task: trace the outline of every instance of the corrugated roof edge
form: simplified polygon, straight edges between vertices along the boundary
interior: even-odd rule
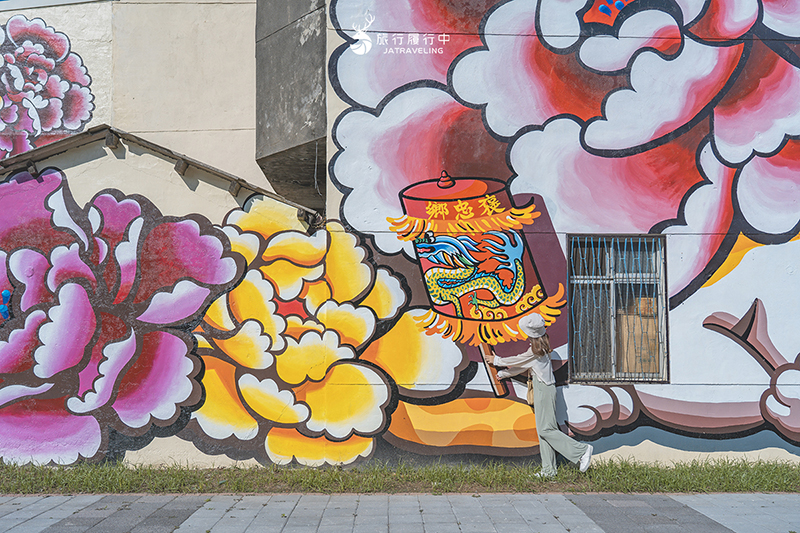
[[[195,159],[132,134],[104,124],[90,128],[85,131],[17,155],[0,160],[0,173],[9,174],[28,169],[31,165],[74,148],[103,140],[107,146],[114,147],[119,139],[141,146],[149,150],[174,160],[176,164],[176,171],[183,167],[182,173],[191,166],[223,179],[229,183],[228,192],[235,197],[243,189],[280,201],[309,213],[315,218],[320,216],[316,211],[291,201],[275,193],[271,192],[234,175],[201,162]]]

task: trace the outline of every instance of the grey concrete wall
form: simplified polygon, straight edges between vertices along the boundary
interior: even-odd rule
[[[256,159],[277,192],[293,200],[313,208],[322,209],[324,205],[326,157],[325,153],[326,119],[325,74],[325,38],[326,8],[324,0],[258,0],[257,9],[256,40]]]

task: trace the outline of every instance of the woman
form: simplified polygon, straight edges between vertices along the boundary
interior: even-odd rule
[[[506,368],[498,372],[498,379],[504,379],[526,372],[531,376],[533,384],[536,427],[540,442],[540,451],[542,463],[542,472],[535,474],[539,477],[552,477],[556,475],[556,450],[573,463],[579,463],[580,472],[585,472],[588,468],[592,458],[593,447],[585,443],[577,442],[559,429],[556,418],[556,390],[551,361],[551,349],[544,319],[538,314],[531,314],[521,319],[519,325],[523,332],[529,337],[531,346],[527,351],[517,356],[505,357],[494,356],[493,361],[489,361],[492,365]]]

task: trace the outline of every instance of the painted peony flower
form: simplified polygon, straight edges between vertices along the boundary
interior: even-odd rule
[[[334,140],[340,149],[332,160],[332,180],[344,194],[341,208],[343,219],[355,230],[372,235],[379,250],[390,255],[403,249],[409,258],[415,256],[412,243],[397,238],[389,218],[399,219],[404,215],[399,196],[401,190],[417,182],[438,178],[443,170],[455,177],[489,177],[505,180],[511,175],[504,157],[507,145],[489,135],[482,124],[480,111],[463,106],[440,87],[417,87],[400,93],[387,101],[375,112],[353,108],[341,115],[334,130]]]
[[[80,57],[72,51],[68,37],[46,25],[42,19],[28,20],[24,15],[17,15],[9,19],[0,37],[0,93],[2,97],[2,107],[0,111],[0,157],[18,154],[60,139],[72,133],[80,131],[91,119],[94,108],[93,96],[90,90],[91,79]]]
[[[213,303],[196,333],[199,353],[205,364],[204,385],[207,399],[181,435],[209,453],[225,453],[234,458],[253,457],[283,465],[294,460],[304,465],[345,464],[372,455],[375,437],[386,430],[399,399],[436,399],[452,394],[469,362],[457,346],[439,336],[422,333],[414,320],[422,311],[403,311],[408,299],[403,284],[387,267],[375,268],[356,237],[335,220],[309,236],[297,220],[295,209],[269,199],[256,201],[248,211],[236,210],[227,216],[224,228],[235,250],[244,255],[249,266],[243,282]]]
[[[669,250],[673,306],[691,295],[719,264],[711,264],[733,245],[734,239],[725,238],[730,228],[765,232],[770,242],[783,241],[797,232],[795,169],[800,164],[793,136],[800,135],[800,113],[795,96],[800,83],[800,64],[795,48],[794,13],[771,2],[723,2],[704,10],[705,0],[683,0],[676,9],[636,1],[616,2],[575,0],[509,1],[486,9],[480,28],[483,46],[464,51],[449,66],[448,87],[441,86],[441,71],[385,68],[369,55],[357,56],[345,51],[331,59],[337,74],[333,82],[339,96],[355,106],[342,115],[333,130],[339,151],[334,159],[333,180],[344,193],[343,216],[358,231],[374,234],[381,251],[397,252],[376,212],[398,213],[396,195],[404,186],[451,170],[455,160],[462,167],[482,165],[483,175],[504,179],[513,174],[512,193],[542,193],[547,204],[554,207],[554,224],[558,232],[660,232],[683,235]],[[429,1],[415,12],[420,20],[457,19],[443,2]],[[372,26],[412,30],[418,26],[392,10],[383,10]],[[359,18],[356,3],[340,0],[331,8],[337,22]],[[507,143],[510,172],[491,164],[503,143]],[[411,54],[400,60],[426,66],[431,59]],[[460,25],[471,29],[475,19],[466,7]],[[482,113],[483,123],[468,119],[471,112]],[[362,205],[379,205],[382,209],[364,210]],[[377,63],[374,68],[363,67],[364,61]]]
[[[182,408],[197,405],[203,392],[195,377],[201,368],[199,359],[192,354],[193,339],[188,330],[212,300],[241,277],[241,259],[231,252],[227,238],[201,216],[165,217],[148,201],[140,196],[127,197],[115,190],[100,191],[82,210],[74,201],[61,171],[48,169],[37,178],[21,172],[0,185],[0,294],[4,294],[0,317],[0,456],[4,461],[70,464],[82,458],[100,460],[109,453],[109,432],[113,430],[131,438],[143,435],[153,426],[167,427],[178,419]]]
[[[483,48],[464,55],[455,64],[451,83],[457,95],[469,104],[484,108],[487,126],[495,134],[511,140],[509,160],[517,175],[511,186],[513,192],[539,192],[560,211],[553,220],[559,232],[660,232],[682,235],[669,250],[673,307],[697,289],[720,263],[710,265],[734,244],[725,234],[753,229],[785,238],[798,223],[794,170],[800,163],[792,136],[800,135],[800,111],[796,96],[800,83],[800,61],[793,49],[798,15],[771,2],[718,2],[705,9],[705,0],[677,1],[677,9],[633,0],[622,3],[544,0],[537,5],[517,0],[499,6],[486,20]]]

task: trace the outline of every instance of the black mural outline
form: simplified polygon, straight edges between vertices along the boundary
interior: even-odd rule
[[[689,283],[669,299],[669,311],[674,309],[703,286],[724,263],[738,238],[738,231],[731,231],[735,228],[737,219],[735,207],[732,207],[731,223],[717,250],[713,253],[704,267]],[[689,188],[683,196],[679,204],[676,217],[659,222],[652,226],[648,233],[653,234],[664,234],[670,227],[687,227],[686,214],[686,209],[689,199],[699,189],[705,186],[715,184],[709,178],[700,161],[703,149],[707,146],[714,152],[713,139],[713,131],[704,136],[698,144],[695,155],[695,166],[702,180]],[[733,189],[735,180],[730,184]]]
[[[327,271],[325,258],[330,248],[331,242],[331,237],[326,230],[326,250],[323,254],[323,259],[312,265],[303,264],[290,257],[277,257],[266,262],[261,256],[255,258],[250,265],[251,266],[257,263],[259,268],[263,266],[270,266],[280,261],[282,261],[303,269],[315,269],[321,266],[323,267],[322,274],[323,278]],[[284,230],[273,233],[269,240],[265,242],[265,246],[269,246],[269,242],[276,236],[284,234],[297,234],[302,237],[310,238],[318,232],[323,230],[318,230],[312,235],[296,230]],[[302,281],[308,281],[304,277]],[[276,289],[276,297],[278,293]],[[290,300],[282,300],[285,301],[292,301]]]
[[[298,432],[307,437],[312,438],[323,436],[329,441],[334,442],[344,442],[355,436],[366,438],[374,438],[385,433],[391,424],[391,416],[395,411],[399,402],[397,391],[397,385],[393,378],[383,369],[370,361],[355,359],[350,360],[339,360],[330,365],[326,371],[326,377],[328,371],[337,366],[348,364],[368,367],[374,371],[383,379],[388,391],[386,402],[376,407],[382,412],[382,425],[372,432],[364,433],[352,428],[346,436],[340,438],[330,435],[326,429],[319,432],[314,432],[307,427],[305,422],[295,428]],[[307,380],[306,382],[320,383],[325,380],[324,376],[322,380]]]
[[[344,102],[353,108],[376,109],[368,106],[359,102],[345,91],[340,83],[337,68],[339,60],[349,47],[359,41],[350,37],[344,29],[338,19],[337,7],[340,0],[331,0],[329,10],[329,14],[334,31],[346,42],[335,48],[331,54],[327,67],[329,79],[336,95]],[[502,4],[510,2],[515,0],[500,0],[495,4],[483,15],[479,24],[479,33],[463,32],[453,32],[449,34],[461,35],[478,36],[483,32],[484,19]],[[436,80],[425,79],[427,80],[414,80],[402,84],[391,91],[391,94],[401,87],[421,81],[428,81],[440,83]],[[373,30],[365,33],[378,33]]]
[[[384,370],[395,385],[399,399],[407,403],[419,405],[437,405],[447,403],[461,396],[469,382],[475,374],[470,367],[470,361],[461,344],[456,344],[462,354],[462,359],[460,364],[454,368],[454,379],[447,390],[432,393],[428,391],[414,391],[397,385],[393,378]],[[363,243],[359,245],[368,252],[370,262],[375,265],[376,273],[378,268],[385,268],[397,279],[401,281],[401,289],[405,292],[406,301],[398,310],[395,317],[376,321],[376,327],[372,337],[356,352],[358,360],[368,362],[370,361],[360,359],[363,353],[367,351],[371,344],[379,340],[388,333],[402,318],[408,311],[431,309],[423,304],[411,304],[412,293],[405,276],[384,265],[379,265],[372,255],[373,253],[372,246],[366,247]],[[364,235],[359,232],[353,232],[359,240],[364,239]],[[393,255],[403,255],[401,251]],[[409,260],[409,264],[416,266]],[[381,327],[379,332],[378,323]]]
[[[334,169],[339,158],[346,150],[338,140],[338,129],[340,124],[349,114],[357,112],[365,112],[376,118],[380,117],[385,108],[393,99],[402,94],[418,88],[427,88],[439,90],[448,95],[459,103],[450,86],[434,80],[418,80],[399,87],[387,94],[374,109],[364,106],[351,106],[337,116],[331,130],[331,139],[338,150],[331,158],[328,165],[328,175],[335,188],[344,195],[343,201],[339,205],[339,220],[347,232],[355,233],[362,237],[369,234],[354,227],[348,222],[344,211],[344,207],[353,188],[347,186],[340,182]],[[483,112],[481,118],[487,133],[500,143],[506,144],[506,142],[491,132],[487,127]],[[381,250],[381,255],[392,256],[404,253],[402,249],[397,252],[389,253]],[[506,148],[506,163],[510,170],[508,149]],[[478,109],[470,106],[463,106],[472,109]]]
[[[555,54],[560,55],[568,55],[577,52],[580,46],[587,36],[585,32],[589,28],[585,28],[582,19],[582,14],[591,8],[591,4],[594,0],[586,0],[584,7],[574,13],[579,24],[579,34],[576,39],[576,42],[566,48],[557,48],[551,45],[540,37],[546,33],[541,30],[541,13],[542,3],[548,0],[538,0],[534,9],[534,18],[535,36],[546,49]],[[507,3],[513,2],[518,0],[511,0]],[[577,17],[580,13],[580,18]]]
[[[123,461],[127,451],[138,451],[150,444],[157,438],[164,438],[173,436],[183,429],[189,421],[191,416],[191,412],[199,407],[204,402],[204,394],[197,406],[183,406],[181,407],[179,416],[174,423],[166,427],[152,426],[145,434],[135,437],[131,437],[121,433],[112,428],[109,430],[108,445],[109,450],[105,457],[100,462],[100,464],[114,464]],[[199,382],[202,378],[202,375],[195,377]]]
[[[695,276],[684,288],[669,299],[669,310],[674,309],[705,284],[726,260],[738,237],[738,232],[730,230],[736,225],[736,208],[735,205],[731,223],[725,237],[702,271]],[[688,188],[680,200],[676,217],[658,222],[651,227],[647,234],[661,234],[670,227],[677,226],[687,226],[685,215],[685,209],[689,199],[696,190],[705,185],[713,185],[712,181],[708,178],[705,171],[700,164],[700,155],[707,142],[713,138],[713,133],[708,133],[698,144],[695,155],[695,167],[703,180]],[[573,121],[580,125],[583,121],[577,116],[570,114],[559,114],[550,118],[541,125],[530,125],[520,129],[517,133],[509,142],[509,147],[513,147],[516,142],[524,135],[531,132],[542,131],[552,122],[557,120],[568,119]],[[510,187],[513,181],[520,176],[515,171],[513,176],[507,181]],[[709,142],[709,146],[714,150],[713,143]],[[734,180],[732,187],[736,186]],[[506,154],[510,157],[510,151]]]
[[[400,281],[401,287],[406,297],[406,301],[397,311],[394,317],[376,321],[376,327],[373,336],[357,352],[359,358],[369,347],[371,343],[379,340],[394,327],[407,312],[420,309],[426,310],[430,308],[420,304],[412,304],[413,294],[405,276],[389,266],[379,264],[375,257],[375,250],[378,249],[374,242],[374,236],[349,229],[356,237],[360,246],[365,250],[366,254],[364,261],[368,261],[373,267],[377,276],[378,269],[384,268],[394,277]],[[454,380],[448,389],[438,394],[432,394],[428,392],[416,392],[396,385],[399,399],[407,403],[422,405],[435,405],[447,403],[461,396],[478,369],[470,368],[470,361],[462,346],[457,344],[458,348],[462,351],[462,361],[460,365],[454,368]],[[417,265],[405,256],[402,251],[392,254],[380,254],[390,256],[403,257],[414,269],[418,269]]]
[[[674,4],[670,3],[662,7],[660,0],[654,0],[653,6],[638,1],[630,4],[637,6],[632,10],[625,9],[629,14],[617,17],[614,26],[608,26],[609,31],[602,31],[595,27],[604,25],[591,24],[592,30],[583,31],[585,25],[581,19],[581,34],[576,43],[565,49],[553,48],[540,38],[539,7],[544,0],[539,0],[536,10],[536,23],[537,35],[533,36],[546,48],[556,55],[575,55],[576,61],[590,72],[611,77],[624,76],[626,80],[626,85],[608,92],[601,101],[601,114],[586,121],[578,120],[582,127],[580,137],[581,146],[587,153],[608,158],[626,157],[647,151],[672,141],[692,129],[708,115],[713,113],[713,109],[730,89],[743,70],[747,60],[752,43],[745,38],[735,41],[743,46],[742,54],[736,66],[724,85],[693,118],[658,138],[633,147],[622,149],[592,149],[585,141],[586,130],[592,122],[606,120],[605,110],[607,101],[611,95],[619,91],[632,90],[630,84],[631,67],[635,58],[645,51],[650,51],[667,60],[677,57],[685,48],[685,39],[683,31],[680,50],[676,54],[666,55],[648,47],[638,50],[633,55],[624,69],[612,72],[600,72],[586,67],[580,59],[579,50],[585,40],[591,36],[604,34],[617,35],[622,22],[631,16],[646,9],[657,9],[675,17],[681,29],[680,20],[676,16]],[[453,86],[452,80],[453,72],[458,62],[468,54],[480,51],[491,51],[486,43],[485,26],[488,17],[495,8],[517,0],[509,0],[495,5],[481,23],[480,36],[484,45],[466,50],[460,54],[452,61],[448,71],[447,84],[451,94],[461,104],[474,109],[481,109],[485,128],[499,141],[509,143],[509,149],[521,131],[533,125],[524,126],[513,135],[504,137],[493,131],[486,120],[486,108],[490,102],[477,104],[466,102],[459,97]],[[731,41],[721,43],[696,40],[700,44],[715,47],[727,47]],[[568,112],[548,117],[542,125],[551,120],[556,116],[569,116]]]
[[[681,31],[681,26],[678,20],[680,10],[673,4],[664,5],[663,8],[642,8],[644,3],[640,0],[638,1],[633,1],[624,8],[616,18],[613,26],[607,26],[611,31],[599,31],[586,37],[592,37],[600,35],[609,35],[618,39],[622,24],[634,15],[642,12],[648,9],[653,9],[672,16],[676,21],[677,28],[680,34],[680,42],[678,50],[671,54],[666,54],[655,48],[650,46],[645,46],[636,50],[631,56],[624,68],[614,71],[605,71],[597,70],[587,65],[581,60],[580,53],[580,48],[574,52],[576,61],[586,70],[597,75],[606,76],[617,76],[624,75],[628,77],[627,81],[629,82],[629,77],[632,66],[638,56],[645,52],[650,52],[660,57],[666,61],[672,60],[678,57],[683,51],[686,39]],[[641,9],[628,9],[632,5],[634,5]],[[584,42],[589,39],[583,39],[580,44],[582,48]],[[674,7],[671,12],[666,9],[670,7]]]
[[[480,110],[482,123],[487,133],[498,142],[507,144],[506,153],[506,163],[512,173],[513,169],[510,163],[510,154],[511,144],[509,140],[514,136],[508,137],[501,135],[493,130],[489,125],[486,116],[486,109],[489,103],[474,104],[462,99],[455,89],[453,82],[454,72],[457,64],[468,55],[473,53],[490,50],[486,41],[486,35],[485,28],[489,18],[495,11],[507,4],[517,1],[518,0],[502,0],[489,9],[480,22],[478,35],[482,43],[480,46],[469,48],[463,51],[454,58],[448,68],[446,79],[447,92],[459,103],[463,106],[472,109]],[[529,36],[538,39],[538,35]],[[509,178],[503,181],[509,182]]]
[[[786,43],[789,41],[796,43],[800,42],[800,38],[794,38],[785,36],[765,26],[759,21],[759,25],[753,32],[761,41],[775,53],[796,68],[800,69],[800,57],[797,52],[790,48]]]
[[[784,133],[783,139],[773,151],[767,152],[751,149],[750,154],[742,161],[738,163],[730,162],[719,153],[716,144],[716,140],[714,122],[714,115],[713,110],[710,114],[712,139],[711,140],[717,159],[725,165],[734,168],[738,168],[746,166],[754,157],[768,158],[778,154],[785,147],[789,140],[800,140],[800,134],[796,135],[791,135]],[[760,42],[794,67],[800,70],[800,58],[785,46],[785,41],[779,44],[773,41],[764,38],[758,33],[754,32],[754,36],[758,37]],[[794,56],[796,62],[790,61],[775,49],[782,46],[786,48],[785,52]],[[751,42],[756,40],[752,38]],[[776,33],[774,35],[781,35]]]
[[[127,235],[127,231],[136,219],[142,217],[143,221],[137,245],[136,258],[140,257],[146,239],[150,232],[161,224],[174,223],[190,220],[198,224],[199,236],[212,235],[224,246],[220,260],[230,256],[237,264],[237,274],[228,284],[228,289],[216,295],[211,285],[186,276],[177,279],[169,289],[173,289],[180,281],[190,280],[198,286],[209,289],[210,293],[195,314],[195,320],[178,323],[179,327],[174,323],[164,324],[159,327],[147,326],[155,331],[141,333],[141,322],[136,319],[150,304],[157,291],[149,298],[137,304],[134,301],[138,292],[141,278],[136,276],[127,296],[113,307],[130,306],[129,316],[133,324],[140,324],[137,328],[138,338],[143,338],[146,333],[153,333],[164,330],[182,340],[187,346],[186,357],[193,361],[194,368],[187,377],[192,381],[193,391],[183,405],[175,405],[192,410],[199,408],[201,399],[204,395],[199,378],[203,371],[203,363],[196,354],[196,340],[191,332],[201,321],[208,309],[220,294],[227,292],[239,283],[244,271],[244,258],[237,253],[232,252],[229,240],[224,233],[201,215],[188,215],[184,217],[170,216],[165,217],[146,197],[136,194],[127,196],[115,189],[106,189],[96,194],[83,210],[88,214],[88,205],[93,205],[95,198],[104,195],[111,195],[116,201],[133,200],[140,206],[140,215],[128,224],[123,235]],[[181,408],[168,420],[162,421],[151,416],[148,423],[134,431],[115,417],[113,430],[127,437],[140,437],[148,433],[150,426],[163,428],[172,425],[181,415]],[[128,370],[135,365],[141,353],[142,343],[137,341],[137,352],[120,373],[120,376],[126,375]],[[107,258],[111,257],[113,251],[109,248]],[[121,278],[119,270],[117,270],[117,281]],[[137,275],[140,264],[137,260]],[[116,398],[117,390],[111,397]],[[115,289],[120,286],[116,282]]]
[[[752,35],[748,38],[748,34],[752,34],[761,23],[763,16],[763,7],[760,1],[758,3],[757,12],[757,16],[752,26],[739,37],[730,39],[725,38],[703,39],[691,30],[703,20],[714,2],[708,1],[704,5],[697,17],[683,28],[684,32],[692,37],[692,39],[710,46],[714,46],[720,43],[732,43],[741,42],[748,40],[752,40]]]
[[[625,87],[613,90],[606,94],[601,105],[601,115],[587,120],[581,131],[580,142],[584,150],[591,154],[608,158],[626,157],[645,152],[674,140],[690,130],[706,119],[735,83],[739,76],[744,70],[752,44],[751,40],[741,43],[742,53],[733,71],[723,86],[693,118],[655,139],[629,148],[621,149],[594,149],[587,144],[585,137],[587,129],[593,122],[602,121],[607,121],[606,112],[606,105],[609,98],[616,92],[633,89]],[[626,75],[630,84],[630,71]],[[724,47],[717,43],[716,47]]]
[[[263,334],[265,326],[256,320],[248,319],[238,323],[227,302],[226,311],[235,324],[234,328],[229,331],[218,329],[201,319],[200,328],[212,348],[198,348],[197,352],[200,357],[212,357],[233,367],[237,398],[244,410],[253,420],[257,430],[250,439],[241,439],[232,431],[230,436],[219,440],[206,433],[196,418],[191,418],[176,435],[182,439],[192,443],[198,450],[207,455],[224,455],[235,461],[254,459],[262,464],[271,463],[265,448],[266,436],[272,428],[296,428],[297,424],[284,424],[264,418],[255,411],[244,398],[238,386],[239,379],[245,374],[250,374],[260,381],[270,378],[282,391],[287,390],[291,392],[295,405],[300,404],[310,408],[305,402],[298,401],[291,385],[281,379],[276,370],[277,357],[285,352],[288,347],[286,340],[282,349],[278,350],[274,348],[275,338],[272,342],[269,352],[273,359],[273,363],[264,369],[245,367],[216,345],[213,339],[227,340],[239,333],[247,322],[256,322]],[[251,263],[247,265],[238,284],[229,290],[228,295],[245,280],[249,271],[253,270],[259,273],[260,279],[270,284],[273,292],[273,299],[280,302],[289,302],[294,300],[284,300],[280,298],[277,288],[273,285],[259,268],[283,259],[277,258],[268,262],[263,261],[262,254],[271,239],[278,234],[297,234],[303,237],[310,236],[295,229],[280,230],[271,235],[269,240],[256,231],[242,229],[230,220],[231,214],[245,210],[241,208],[233,208],[223,218],[223,226],[235,229],[238,235],[248,235],[256,238],[258,242],[258,253]],[[310,269],[323,264],[323,277],[325,260],[330,244],[330,236],[326,234],[326,250],[320,263],[316,266],[294,265]],[[254,194],[245,199],[244,205],[256,198],[264,198],[262,194]],[[205,385],[204,398],[201,405],[205,403]],[[271,302],[277,309],[277,303]]]
[[[756,229],[747,221],[740,208],[738,193],[738,182],[745,167],[757,154],[752,154],[748,160],[731,168],[736,170],[731,185],[732,218],[730,226],[718,249],[712,256],[704,268],[695,278],[680,291],[670,298],[670,309],[674,309],[705,284],[726,261],[730,252],[741,234],[762,245],[775,245],[784,244],[788,242],[800,233],[800,221],[791,229],[779,234],[773,234]],[[697,167],[703,177],[704,181],[694,185],[687,193],[681,201],[677,218],[662,221],[651,228],[650,233],[661,233],[670,227],[677,226],[686,226],[685,209],[689,197],[698,188],[711,183],[699,163],[700,153],[705,145],[700,143],[697,154]],[[727,166],[719,154],[714,143],[713,124],[712,131],[705,139],[717,159],[722,165]],[[785,136],[783,143],[772,154],[761,156],[767,158],[779,153],[790,140],[799,140],[800,136]]]
[[[732,198],[734,209],[740,219],[740,224],[739,229],[741,233],[755,242],[765,245],[783,244],[788,242],[800,232],[800,220],[790,229],[784,232],[775,234],[760,230],[751,225],[742,212],[739,201],[738,186],[739,180],[744,169],[744,164],[736,172],[733,183]],[[800,139],[800,136],[796,137],[789,137],[787,136],[784,141],[778,152],[791,140],[795,140]]]

